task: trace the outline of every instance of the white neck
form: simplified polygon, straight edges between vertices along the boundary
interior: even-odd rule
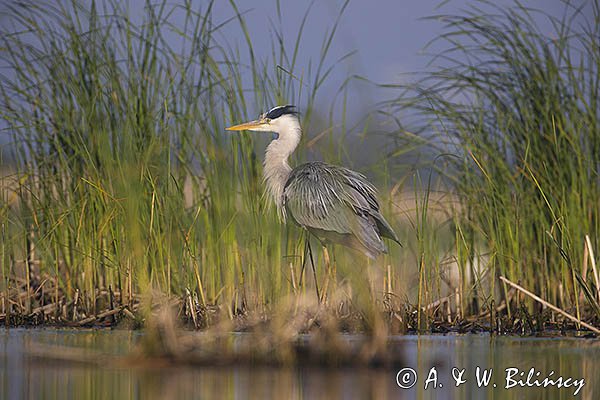
[[[298,146],[301,136],[301,130],[298,118],[294,115],[284,115],[272,122],[273,131],[278,133],[278,138],[273,140],[267,147],[265,156],[263,173],[268,191],[276,205],[281,216],[285,219],[285,212],[282,207],[283,203],[283,190],[292,169],[288,163],[288,158]]]

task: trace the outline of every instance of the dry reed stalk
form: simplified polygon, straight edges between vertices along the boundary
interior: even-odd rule
[[[38,307],[34,308],[31,312],[31,316],[32,315],[40,313],[49,314],[52,312],[57,310],[59,303],[51,303],[43,306]],[[68,305],[72,304],[71,303],[70,301],[67,305]]]
[[[120,306],[116,308],[115,309],[106,311],[89,317],[79,321],[77,321],[76,325],[81,326],[91,323],[97,320],[117,314],[123,310],[126,306]]]
[[[600,335],[600,329],[596,328],[591,325],[584,322],[572,315],[548,302],[531,292],[517,284],[512,282],[504,277],[500,275],[500,280],[523,293],[528,296],[539,302],[545,306],[557,312],[567,318],[596,333]]]
[[[424,312],[425,311],[429,311],[437,307],[442,305],[447,302],[449,303],[450,299],[457,294],[455,293],[452,294],[448,295],[428,304],[427,306],[423,307]]]
[[[127,262],[127,288],[128,302],[130,306],[132,305],[133,301],[133,294],[132,273],[129,260]]]
[[[586,247],[588,254],[589,252],[589,257],[591,262],[593,274],[594,274],[595,283],[597,291],[597,295],[599,302],[600,300],[600,293],[599,276],[598,271],[596,265],[594,252],[592,247],[591,242],[589,235],[585,235]]]
[[[27,293],[28,295],[31,293],[30,288],[32,269],[33,263],[35,259],[35,252],[34,237],[35,239],[33,224],[30,228],[30,231],[27,238],[27,248],[26,271],[26,279]],[[31,302],[29,296],[26,303],[26,313],[30,313],[31,307]]]
[[[186,287],[186,296],[189,309],[192,319],[195,328],[198,329],[198,325],[196,315],[195,309],[192,298],[190,290]]]
[[[462,318],[462,314],[461,299],[460,292],[457,286],[455,289],[456,308],[457,318],[460,319]]]
[[[331,266],[329,254],[327,249],[324,245],[323,248],[323,257],[326,268],[325,281],[322,288],[320,302],[324,304],[327,300],[327,295],[329,284],[331,272]]]
[[[72,315],[72,319],[73,321],[77,320],[77,314],[78,316],[77,309],[79,301],[79,289],[76,289],[75,294],[73,305]]]
[[[131,320],[135,321],[136,319],[135,315],[127,308],[123,308],[123,314],[130,318]]]
[[[295,295],[296,293],[297,295],[297,286],[295,276],[293,263],[290,262],[289,265],[291,277],[292,287]]]
[[[583,280],[583,281],[587,283],[587,278],[588,260],[589,252],[587,244],[587,234],[586,236],[586,240],[584,240],[584,249],[583,254],[582,271],[581,276]],[[582,301],[584,296],[582,287],[580,287],[579,297]]]
[[[392,284],[391,265],[389,263],[387,266],[387,292],[388,294],[392,294],[393,293]]]

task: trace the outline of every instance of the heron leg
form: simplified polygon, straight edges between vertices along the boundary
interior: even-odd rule
[[[306,261],[308,253],[308,234],[309,233],[305,232],[304,242],[304,246],[302,262],[301,270],[299,278],[299,283],[300,285],[304,285],[304,272],[306,264]]]
[[[320,303],[321,298],[319,293],[318,282],[316,272],[311,245],[310,244],[310,237],[308,236],[307,235],[308,251],[310,258],[311,264],[313,271],[314,280],[315,284],[317,298]]]

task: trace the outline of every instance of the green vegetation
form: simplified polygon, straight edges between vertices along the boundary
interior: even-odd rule
[[[368,172],[386,176],[381,195],[386,213],[405,218],[389,218],[407,240],[405,249],[390,246],[391,253],[372,264],[345,249],[334,249],[331,272],[323,268],[322,252],[316,250],[317,278],[313,280],[299,228],[281,225],[263,195],[261,163],[265,140],[253,135],[226,133],[223,127],[249,119],[249,111],[292,102],[301,108],[307,148],[325,134],[335,144],[346,117],[331,112],[324,126],[314,109],[324,83],[347,56],[334,60],[330,54],[339,17],[324,35],[319,60],[300,63],[298,53],[308,11],[291,48],[280,32],[274,33],[270,60],[258,59],[242,13],[227,21],[213,21],[212,1],[197,10],[189,3],[147,2],[141,20],[133,20],[120,1],[110,0],[89,5],[67,0],[59,2],[23,2],[5,7],[13,27],[1,40],[0,115],[17,150],[17,172],[1,179],[0,214],[2,241],[0,252],[2,315],[6,324],[50,322],[95,323],[107,319],[145,316],[162,298],[175,299],[178,313],[200,328],[218,321],[237,321],[228,328],[246,328],[266,319],[283,330],[293,320],[294,332],[327,325],[333,330],[372,330],[382,333],[385,320],[392,332],[439,329],[442,323],[463,330],[475,329],[476,315],[497,329],[496,309],[508,318],[503,329],[539,329],[556,318],[536,311],[536,321],[517,294],[495,278],[500,274],[582,318],[596,321],[600,316],[594,270],[584,252],[584,237],[589,234],[591,251],[598,240],[600,132],[598,122],[600,14],[596,8],[588,26],[580,30],[571,17],[579,12],[569,6],[563,20],[550,19],[554,34],[542,36],[530,11],[520,8],[487,15],[478,9],[464,16],[444,16],[448,29],[442,37],[453,45],[438,57],[445,63],[390,102],[393,117],[406,110],[424,118],[407,122],[417,125],[419,135],[409,135],[408,149],[421,148],[441,154],[429,167],[444,170],[449,196],[436,196],[441,184],[426,172],[390,177],[387,159]],[[220,32],[233,24],[240,33],[242,48],[232,47]],[[330,145],[322,156],[327,161],[339,161],[344,148]],[[413,183],[412,201],[401,197],[403,182]],[[314,305],[316,282],[328,307]],[[348,86],[344,84],[336,101],[343,111]]]
[[[501,298],[506,298],[509,287],[503,286],[494,292],[495,277],[501,275],[528,288],[550,302],[577,315],[591,311],[596,322],[600,318],[598,274],[590,265],[589,250],[597,247],[600,230],[600,181],[599,170],[600,150],[600,46],[600,11],[596,2],[583,3],[566,2],[563,18],[555,18],[541,11],[517,7],[507,10],[482,1],[489,14],[476,7],[462,15],[434,17],[445,23],[445,32],[438,38],[448,50],[436,56],[434,69],[391,104],[396,108],[418,110],[417,129],[435,134],[429,142],[443,153],[453,154],[443,158],[452,173],[447,175],[460,198],[461,209],[456,218],[456,252],[462,276],[477,276],[474,283],[463,280],[463,288],[471,292],[465,304],[475,313],[478,307],[489,308]],[[488,269],[478,272],[472,266],[481,265],[482,258],[489,261]],[[590,235],[592,246],[586,246],[585,236]]]
[[[2,291],[9,298],[33,292],[5,309],[3,314],[28,315],[45,304],[63,299],[69,311],[51,310],[50,319],[71,319],[71,308],[78,302],[81,314],[96,315],[99,292],[105,293],[105,302],[133,305],[143,294],[163,294],[189,297],[187,313],[216,306],[223,317],[250,311],[265,314],[286,295],[315,292],[310,273],[301,274],[303,250],[299,229],[282,227],[263,195],[261,168],[263,146],[254,147],[252,135],[226,133],[223,127],[248,119],[247,109],[290,103],[298,104],[303,111],[303,126],[310,133],[313,104],[324,82],[341,60],[328,60],[337,21],[324,37],[320,61],[298,66],[298,50],[304,24],[300,29],[292,51],[286,50],[281,33],[274,36],[272,61],[255,59],[253,45],[241,13],[231,20],[214,22],[211,1],[198,11],[187,2],[178,5],[146,3],[143,20],[134,22],[118,0],[85,7],[77,1],[64,1],[54,6],[52,2],[20,3],[6,6],[15,33],[3,36],[2,57],[9,73],[3,77],[0,110],[18,150],[18,172],[4,179],[1,215],[3,223]],[[220,29],[234,23],[244,37],[246,48],[234,49],[220,36]],[[343,253],[338,258],[341,273],[354,266]],[[318,280],[327,279],[320,267]],[[329,135],[336,132],[332,124]]]

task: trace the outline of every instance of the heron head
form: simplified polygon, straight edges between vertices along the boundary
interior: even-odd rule
[[[238,131],[245,130],[263,132],[274,132],[279,133],[285,130],[285,129],[290,123],[297,122],[297,114],[296,107],[292,105],[288,105],[284,106],[278,106],[265,113],[261,114],[258,119],[226,128],[227,130],[234,131]]]

